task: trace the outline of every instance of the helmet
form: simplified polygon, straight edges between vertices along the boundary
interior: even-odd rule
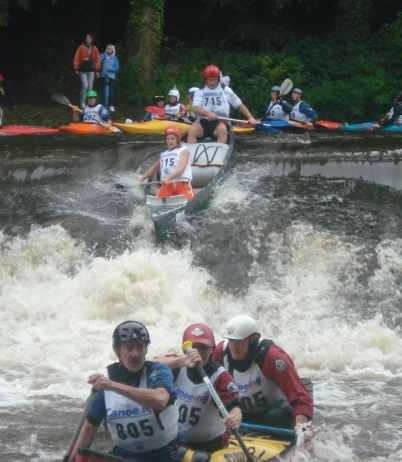
[[[254,319],[249,316],[243,315],[238,315],[229,320],[226,325],[225,332],[221,337],[231,339],[237,340],[241,340],[245,339],[251,335],[259,332],[259,328],[258,324]]]
[[[154,100],[153,98],[154,103],[156,103],[160,101],[164,101],[165,99],[165,97],[161,95],[162,96],[154,96]]]
[[[210,78],[217,77],[219,80],[220,78],[220,71],[218,67],[213,65],[209,65],[204,68],[203,75],[204,78]]]
[[[178,138],[178,142],[180,145],[181,141],[181,133],[179,129],[177,127],[173,126],[170,126],[166,128],[164,132],[164,137],[166,138],[167,135],[172,134],[176,135]]]
[[[175,87],[169,91],[168,96],[175,96],[177,97],[177,101],[179,101],[180,97],[180,94],[176,87]]]
[[[144,340],[148,346],[150,342],[150,337],[147,329],[142,323],[135,321],[125,321],[117,326],[114,331],[112,336],[113,340],[113,346],[117,346],[126,341],[133,340]]]
[[[200,89],[197,87],[193,87],[189,89],[189,93],[195,92],[196,91]]]
[[[276,85],[275,85],[271,87],[270,91],[273,91],[280,92],[280,87]]]
[[[90,98],[93,97],[97,98],[98,96],[96,91],[92,90],[88,90],[86,93],[86,98]]]
[[[199,323],[191,325],[187,327],[183,334],[183,338],[182,339],[183,343],[187,341],[194,343],[201,343],[211,347],[215,346],[215,340],[214,335],[211,329],[207,325]]]
[[[394,94],[393,98],[395,99],[402,100],[402,91],[396,91]]]
[[[300,94],[300,95],[302,94],[302,90],[299,88],[296,87],[292,89],[292,92],[295,92]]]

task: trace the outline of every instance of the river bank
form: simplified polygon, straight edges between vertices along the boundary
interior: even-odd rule
[[[18,125],[41,126],[55,128],[72,122],[72,111],[69,107],[60,105],[34,105],[20,104],[9,107],[3,107],[3,112],[2,125]],[[128,118],[132,120],[141,120],[144,112],[141,108],[134,108],[129,106],[116,107],[116,112],[112,113],[112,120],[124,120]]]

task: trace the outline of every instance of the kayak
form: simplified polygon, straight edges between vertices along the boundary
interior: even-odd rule
[[[59,129],[53,128],[34,126],[23,126],[13,125],[9,125],[1,128],[0,130],[0,134],[9,135],[14,135],[35,134],[39,133],[44,134],[57,133]]]
[[[373,128],[374,123],[372,122],[366,122],[364,123],[347,125],[347,124],[340,125],[338,129],[348,131],[367,130],[371,130],[377,132],[401,132],[402,134],[402,126],[398,125],[391,125],[387,127],[377,129]]]
[[[321,120],[319,120],[314,123],[314,126],[317,128],[334,129],[338,129],[341,124],[341,123],[329,121]]]
[[[111,134],[115,132],[98,124],[84,123],[71,123],[67,126],[62,126],[58,128],[58,132],[68,132],[80,135],[93,134]]]
[[[296,444],[296,438],[293,436],[286,441],[271,439],[273,435],[253,432],[253,433],[242,437],[244,443],[250,454],[254,456],[255,460],[263,462],[277,460],[276,457],[280,457],[280,460],[284,462],[290,458],[294,452]],[[218,462],[236,461],[239,462],[247,462],[247,458],[239,443],[232,435],[229,440],[226,448],[211,453],[199,450],[195,451],[183,448],[183,462],[195,462],[199,461]],[[79,448],[76,460],[76,462],[122,462],[125,460],[117,456],[89,449]]]
[[[137,123],[126,123],[114,122],[113,125],[118,128],[124,132],[132,134],[163,134],[165,129],[170,126],[174,126],[178,128],[182,134],[188,131],[189,125],[184,123],[175,121],[163,120],[156,119],[146,122],[142,121]]]
[[[135,122],[131,123],[115,122],[112,125],[118,128],[124,132],[132,134],[163,134],[165,129],[169,126],[174,126],[178,128],[182,135],[188,131],[190,125],[182,122],[167,120],[161,120],[155,119],[150,121],[144,122],[144,121],[136,123]],[[233,131],[237,133],[248,133],[254,131],[254,128],[249,126],[233,126]]]
[[[275,120],[277,121],[264,121],[258,122],[255,126],[255,131],[273,132],[284,131],[292,133],[297,133],[304,132],[308,130],[313,130],[314,126],[291,121]]]
[[[364,122],[366,123],[352,124],[343,124],[339,125],[338,129],[340,130],[351,131],[365,130],[369,130],[373,127],[374,123],[372,122]]]

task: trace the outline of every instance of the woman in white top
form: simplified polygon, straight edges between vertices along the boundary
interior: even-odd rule
[[[160,157],[141,177],[137,182],[141,183],[146,179],[153,176],[159,169],[161,176],[160,182],[162,186],[157,193],[157,197],[162,198],[178,195],[186,195],[188,200],[196,195],[191,185],[192,175],[190,160],[190,154],[188,149],[185,145],[181,143],[181,134],[178,128],[170,125],[164,132],[167,149],[161,153]]]

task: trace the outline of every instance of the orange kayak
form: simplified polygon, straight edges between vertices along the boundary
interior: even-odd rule
[[[59,132],[68,132],[81,135],[88,134],[110,134],[114,133],[112,130],[105,128],[98,124],[84,123],[71,123],[67,126],[62,126],[58,128]]]

